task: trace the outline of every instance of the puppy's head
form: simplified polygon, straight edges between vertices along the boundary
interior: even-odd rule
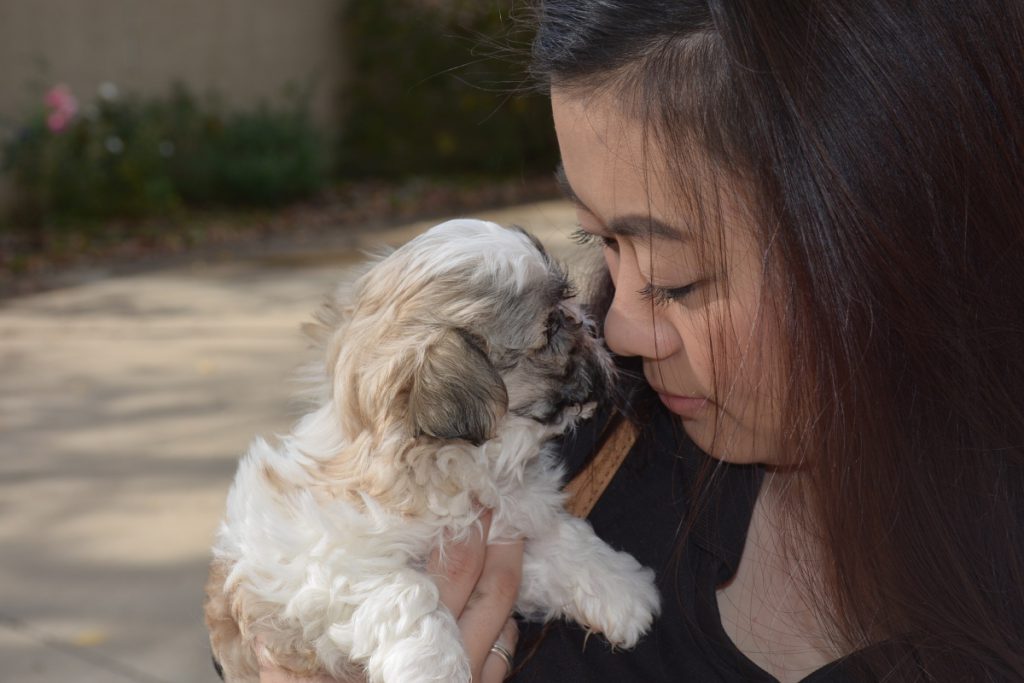
[[[338,315],[324,317],[328,370],[332,377],[333,398],[346,434],[372,432],[383,438],[465,440],[478,444],[495,436],[504,418],[511,414],[549,424],[569,424],[583,404],[598,398],[609,382],[611,364],[591,324],[575,301],[566,274],[526,232],[482,221],[462,219],[440,224],[376,263],[355,285],[350,304],[336,307]]]

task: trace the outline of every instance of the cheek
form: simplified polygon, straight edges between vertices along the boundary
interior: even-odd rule
[[[779,376],[771,374],[768,356],[777,348],[764,324],[741,309],[719,302],[708,307],[707,317],[699,324],[689,324],[687,332],[687,356],[694,373],[700,380],[708,383],[707,388],[717,405],[715,420],[684,422],[688,433],[701,448],[718,459],[739,463],[783,463],[779,448],[780,414],[775,390],[779,385]]]
[[[756,303],[758,292],[749,282],[737,283],[730,287],[724,284],[722,279],[715,279],[695,291],[679,306],[671,307],[667,315],[682,344],[688,365],[696,381],[730,414],[744,413],[744,404],[758,400],[754,394],[764,382],[761,378],[763,354],[769,352],[770,343],[764,336],[761,323],[757,320]]]
[[[725,358],[725,385],[735,387],[727,410],[751,428],[761,430],[770,429],[779,408],[778,403],[781,397],[777,394],[782,382],[777,367],[778,340],[770,323],[771,318],[766,310],[758,310],[757,300],[740,296],[719,311],[717,328],[719,332],[715,341],[715,355]]]

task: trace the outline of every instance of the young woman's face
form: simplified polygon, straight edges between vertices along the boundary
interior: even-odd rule
[[[697,240],[709,238],[704,232],[719,227],[702,227],[697,219],[671,200],[679,194],[665,179],[664,162],[652,144],[644,158],[641,126],[623,115],[608,97],[584,97],[552,88],[553,116],[562,156],[564,190],[575,203],[580,229],[601,248],[616,292],[604,325],[607,344],[617,354],[642,358],[645,377],[669,410],[681,417],[687,434],[707,453],[726,462],[782,463],[776,447],[778,400],[766,368],[776,346],[767,315],[759,314],[762,258],[739,196],[720,192],[721,243],[715,231],[711,251],[725,257],[712,267],[698,262]],[[713,378],[716,366],[720,375],[718,392]]]

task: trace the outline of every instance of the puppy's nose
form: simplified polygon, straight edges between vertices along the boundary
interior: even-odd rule
[[[605,397],[610,386],[610,376],[600,353],[589,352],[576,359],[575,369],[564,390],[567,403],[585,403],[601,399]]]

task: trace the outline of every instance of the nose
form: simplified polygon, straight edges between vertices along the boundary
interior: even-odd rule
[[[681,349],[681,340],[666,317],[664,309],[641,296],[640,292],[645,284],[638,271],[628,269],[620,262],[614,281],[615,293],[611,306],[605,318],[604,333],[607,345],[613,352],[621,356],[638,356],[652,360],[666,359]]]

